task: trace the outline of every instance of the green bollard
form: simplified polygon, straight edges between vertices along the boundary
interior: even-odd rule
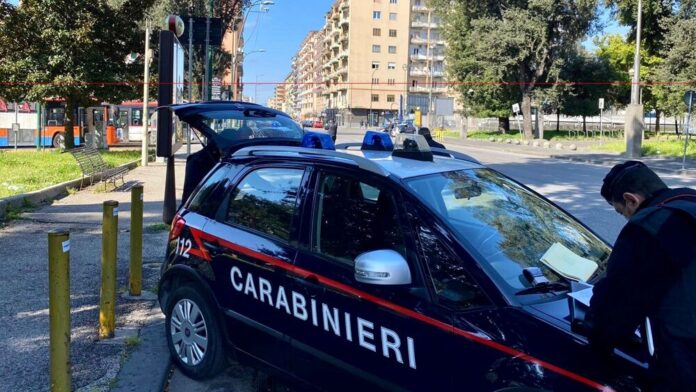
[[[102,240],[101,279],[102,283],[100,297],[99,335],[100,340],[114,337],[115,323],[116,260],[117,254],[118,211],[118,201],[105,201],[103,204],[103,231]]]
[[[70,249],[69,232],[65,230],[53,230],[48,232],[48,250],[49,264],[48,268],[49,278],[49,308],[50,338],[50,391],[55,392],[69,392],[71,388],[70,361],[71,318],[70,311],[70,300],[69,253]]]
[[[143,185],[139,184],[132,187],[131,192],[131,217],[130,240],[130,254],[129,277],[129,294],[132,296],[140,296],[142,287],[142,255],[143,233],[143,210],[144,206],[143,195]]]

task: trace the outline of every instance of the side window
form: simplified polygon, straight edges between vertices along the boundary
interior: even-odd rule
[[[387,191],[375,187],[350,177],[331,174],[323,174],[320,179],[315,205],[316,210],[312,243],[314,251],[352,266],[356,256],[367,251],[382,249],[392,249],[405,256],[405,246],[397,215],[397,210],[393,196]]]
[[[454,255],[447,246],[445,246],[434,232],[423,225],[419,225],[418,232],[422,254],[436,294],[440,298],[461,308],[467,308],[489,304],[488,299],[467,272],[459,258]]]
[[[221,167],[210,176],[205,182],[201,184],[197,192],[195,192],[187,207],[188,210],[195,212],[210,218],[214,218],[215,213],[218,209],[221,202],[224,197],[224,184],[228,178],[228,174],[231,167],[226,165]]]
[[[246,175],[232,193],[225,219],[226,223],[242,226],[288,241],[290,237],[292,222],[296,209],[298,190],[305,171],[298,169],[274,168],[266,168],[256,170]]]

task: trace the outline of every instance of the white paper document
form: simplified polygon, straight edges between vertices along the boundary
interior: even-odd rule
[[[560,243],[556,242],[549,248],[541,258],[540,261],[554,271],[567,279],[578,281],[587,281],[598,268],[598,263],[578,255]]]

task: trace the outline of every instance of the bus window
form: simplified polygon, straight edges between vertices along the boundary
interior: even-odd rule
[[[46,125],[51,126],[63,126],[65,119],[65,109],[61,107],[56,107],[52,108],[48,108],[46,119],[47,121]]]
[[[122,110],[119,112],[118,125],[120,127],[126,127],[128,124],[128,114],[127,110]]]
[[[135,126],[139,126],[143,125],[142,120],[142,109],[131,109],[131,125]]]

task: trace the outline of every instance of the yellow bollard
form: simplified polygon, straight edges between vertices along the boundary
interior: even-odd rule
[[[143,185],[139,184],[132,187],[131,192],[131,217],[130,240],[130,254],[129,277],[129,294],[132,296],[140,296],[142,287],[142,255],[143,233]]]
[[[118,210],[118,201],[105,201],[103,204],[103,224],[101,269],[101,279],[102,283],[100,297],[99,334],[100,339],[110,338],[114,336],[115,324],[116,259],[117,255]]]
[[[49,280],[49,309],[50,331],[50,391],[55,392],[69,392],[71,388],[70,361],[70,343],[71,335],[69,260],[70,249],[69,232],[64,230],[53,230],[48,232]]]

